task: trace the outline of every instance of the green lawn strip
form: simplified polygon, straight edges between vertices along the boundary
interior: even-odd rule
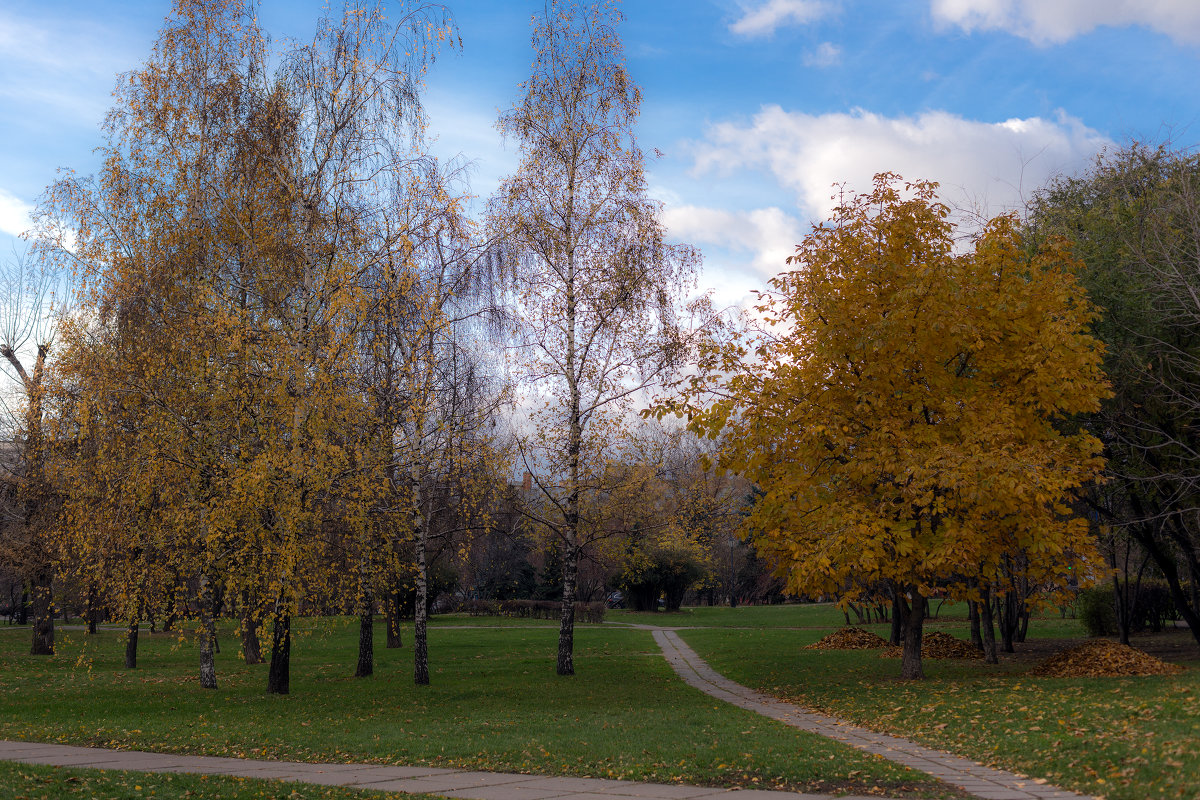
[[[843,612],[834,604],[824,603],[820,604],[789,604],[769,606],[740,606],[736,608],[713,606],[684,607],[679,612],[637,612],[617,609],[606,611],[605,622],[645,624],[659,626],[747,628],[821,626],[844,625]],[[856,619],[852,612],[851,619]]]
[[[710,785],[857,792],[879,785],[895,795],[949,797],[954,792],[918,773],[714,700],[685,685],[668,667],[648,632],[607,626],[582,626],[577,631],[577,676],[564,679],[553,675],[557,631],[521,628],[434,630],[430,638],[431,687],[411,685],[411,651],[379,649],[375,677],[353,679],[357,629],[353,625],[298,621],[293,653],[291,696],[265,695],[266,667],[242,665],[227,629],[221,638],[217,692],[198,689],[194,647],[171,636],[142,637],[138,671],[121,669],[122,641],[117,633],[60,637],[59,654],[51,658],[26,656],[27,637],[0,636],[0,737],[138,749],[288,760],[417,764],[528,773],[563,774]]]
[[[707,628],[679,634],[715,669],[735,681],[877,730],[896,734],[1068,788],[1114,800],[1200,797],[1200,662],[1191,662],[1182,675],[1128,678],[1048,679],[1027,675],[1029,664],[986,665],[981,662],[925,660],[926,681],[898,681],[899,663],[894,659],[881,659],[876,651],[823,651],[803,649],[823,632],[790,630],[729,631]],[[941,628],[967,639],[965,624]]]
[[[371,790],[226,776],[143,772],[34,765],[0,761],[0,800],[58,800],[62,798],[77,798],[81,800],[205,800],[385,800],[398,796]],[[411,800],[433,800],[433,796],[414,794],[405,796]]]
[[[686,607],[677,612],[634,612],[626,610],[610,610],[606,612],[605,622],[645,624],[668,627],[777,628],[820,628],[824,634],[831,628],[845,626],[847,617],[835,603],[814,603],[810,604],[785,604],[769,606],[709,607]],[[1075,618],[1062,618],[1057,610],[1051,609],[1044,615],[1033,619],[1028,632],[1034,637],[1083,635],[1083,628]],[[930,609],[938,615],[927,623],[931,630],[946,626],[961,626],[966,624],[967,612],[966,604],[934,600]],[[886,638],[890,627],[889,623],[860,623],[854,613],[849,612],[850,624],[879,632]]]

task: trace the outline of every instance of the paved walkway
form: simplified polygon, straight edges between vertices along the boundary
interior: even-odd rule
[[[727,679],[715,671],[682,641],[675,630],[645,626],[653,631],[653,635],[672,667],[687,683],[714,697],[780,721],[791,726],[840,741],[863,751],[881,756],[908,767],[928,773],[975,796],[989,800],[1092,800],[1082,795],[1028,779],[1009,772],[983,766],[964,758],[929,748],[899,737],[876,733],[826,715],[802,710],[793,705],[755,691]]]
[[[656,784],[602,779],[511,774],[432,768],[354,764],[323,764],[180,755],[0,740],[0,759],[35,764],[111,770],[126,770],[159,773],[196,773],[352,787],[382,791],[432,794],[469,800],[635,800],[714,800],[723,794],[725,800],[834,800],[831,796],[788,792]],[[844,796],[837,800],[883,800],[878,797]]]

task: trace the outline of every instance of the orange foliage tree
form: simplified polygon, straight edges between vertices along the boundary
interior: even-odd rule
[[[922,623],[929,595],[938,590],[977,600],[979,589],[1000,580],[1006,556],[1020,552],[1040,579],[1062,585],[1097,557],[1084,520],[1072,518],[1067,501],[1102,469],[1099,441],[1084,431],[1070,431],[1068,415],[1095,410],[1107,391],[1097,341],[1084,331],[1095,313],[1075,279],[1076,264],[1064,243],[1049,242],[1033,254],[1023,249],[1014,217],[993,218],[966,253],[956,254],[953,227],[932,183],[901,184],[897,175],[881,174],[869,194],[854,196],[805,238],[756,308],[764,324],[757,334],[705,348],[699,373],[679,385],[681,396],[658,405],[655,411],[685,414],[693,430],[726,437],[719,463],[751,479],[764,492],[743,527],[758,549],[776,562],[792,591],[820,594],[883,583],[893,590],[903,624],[902,678],[921,678]]]

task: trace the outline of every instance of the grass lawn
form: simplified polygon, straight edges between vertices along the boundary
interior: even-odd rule
[[[0,761],[0,800],[148,800],[276,800],[386,800],[396,795],[375,791],[224,776],[207,776],[180,774],[154,774],[138,772],[43,766]],[[427,795],[411,795],[415,798],[431,798]]]
[[[0,628],[0,737],[153,750],[296,760],[422,764],[496,770],[815,791],[859,793],[877,785],[893,796],[959,797],[958,793],[928,777],[711,699],[684,684],[666,664],[648,632],[613,626],[578,626],[576,644],[577,676],[565,679],[554,676],[555,626],[483,628],[440,621],[430,634],[431,687],[411,685],[411,651],[378,649],[376,676],[365,680],[353,679],[357,624],[300,620],[293,651],[291,696],[265,695],[266,665],[247,667],[236,656],[236,645],[226,628],[218,661],[218,691],[199,689],[194,646],[168,635],[142,636],[137,671],[121,669],[122,641],[117,631],[88,636],[79,631],[60,632],[56,657],[27,656],[29,629]]]
[[[925,682],[899,682],[896,659],[880,659],[875,651],[820,651],[803,649],[830,629],[806,629],[804,607],[794,607],[799,630],[770,629],[739,630],[704,627],[679,634],[718,671],[741,683],[859,723],[876,730],[894,733],[1082,792],[1117,800],[1200,798],[1200,660],[1184,661],[1190,669],[1181,675],[1131,678],[1049,679],[1028,676],[1033,660],[1006,659],[997,667],[969,661],[925,661]],[[1083,637],[1076,622],[1054,616],[1031,623],[1030,637]],[[966,620],[944,611],[941,618],[928,626],[968,638]],[[827,618],[827,612],[817,607],[813,618]],[[885,625],[873,628],[886,638]],[[1182,640],[1182,632],[1167,635]]]

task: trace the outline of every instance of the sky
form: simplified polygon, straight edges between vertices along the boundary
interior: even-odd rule
[[[1200,0],[625,0],[621,30],[630,76],[644,91],[637,131],[652,194],[663,203],[663,218],[673,239],[699,246],[706,262],[699,282],[722,304],[744,304],[778,271],[812,223],[828,217],[837,188],[865,191],[876,171],[939,181],[948,204],[991,214],[1017,208],[1051,177],[1079,173],[1100,151],[1137,140],[1191,147],[1200,142]],[[118,73],[137,69],[149,54],[170,3],[133,0],[4,0],[0,5],[0,258],[10,257],[42,192],[63,167],[84,175],[96,171],[101,124]],[[545,0],[449,0],[446,5],[459,30],[462,46],[444,50],[426,78],[424,100],[436,154],[470,161],[471,193],[485,198],[517,164],[515,145],[505,145],[493,126],[498,113],[514,104],[532,63],[529,18],[543,8]],[[259,20],[275,39],[310,37],[322,0],[261,0]]]

